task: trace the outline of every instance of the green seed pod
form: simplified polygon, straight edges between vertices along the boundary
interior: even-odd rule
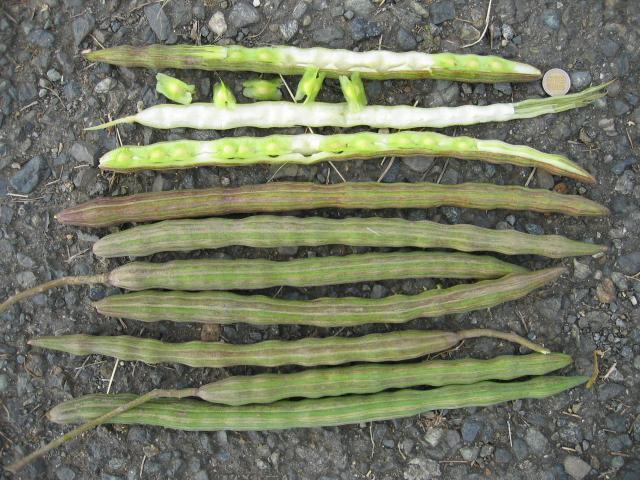
[[[243,365],[270,367],[289,365],[311,366],[336,365],[354,362],[375,362],[398,361],[416,358],[450,349],[463,340],[481,337],[497,338],[517,343],[540,353],[549,354],[550,351],[514,334],[487,329],[472,329],[455,332],[409,330],[353,337],[306,338],[292,341],[269,340],[252,344],[229,344],[221,342],[206,342],[194,341],[182,343],[166,343],[161,341],[128,336],[105,336],[71,335],[39,337],[29,341],[29,345],[79,355],[99,354],[129,361],[141,361],[149,364],[166,363],[176,363],[194,367],[219,368]]]
[[[541,376],[524,381],[508,382],[482,382],[469,385],[450,385],[428,390],[404,389],[392,392],[279,402],[266,405],[226,406],[191,400],[160,399],[150,401],[111,419],[108,423],[137,424],[152,425],[181,430],[202,431],[225,430],[272,430],[276,429],[324,427],[400,418],[435,410],[486,406],[525,398],[538,399],[557,394],[586,382],[588,377]],[[50,411],[48,416],[51,421],[60,424],[78,423],[94,419],[135,399],[135,395],[123,394],[115,395],[95,394],[64,402]]]
[[[541,354],[534,354],[515,356],[501,356],[488,360],[465,359],[457,360],[429,360],[418,363],[384,364],[365,364],[346,367],[321,368],[286,374],[263,374],[251,376],[233,376],[199,387],[195,396],[208,402],[229,405],[236,405],[270,403],[289,398],[316,398],[354,394],[374,393],[389,389],[413,387],[422,385],[439,386],[458,384],[470,384],[488,380],[510,380],[531,375],[543,375],[571,364],[571,356],[551,353],[547,355]]]
[[[189,220],[172,220],[140,226],[107,235],[95,243],[93,249],[94,254],[104,257],[133,256],[145,256],[168,251],[189,251],[239,245],[258,248],[269,248],[289,246],[313,246],[338,244],[354,246],[440,248],[452,249],[466,252],[491,251],[509,255],[528,254],[559,258],[570,256],[591,255],[601,252],[606,248],[601,245],[575,241],[556,235],[535,235],[522,233],[514,230],[497,230],[461,224],[448,225],[427,221],[411,221],[395,218],[349,218],[337,220],[318,217],[299,218],[263,215],[236,219],[216,218]]]
[[[262,79],[251,79],[243,82],[243,95],[248,98],[261,101],[276,101],[282,99],[282,93],[280,89],[282,82],[279,78],[275,78],[270,80]]]
[[[525,146],[509,144],[493,140],[478,140],[468,137],[450,137],[432,132],[405,131],[388,134],[365,132],[350,134],[321,135],[312,134],[225,138],[209,141],[182,140],[170,142],[162,142],[145,146],[125,146],[106,153],[100,160],[100,168],[124,172],[145,169],[172,169],[202,166],[223,166],[296,163],[308,165],[330,160],[346,160],[356,158],[374,158],[382,156],[399,156],[422,155],[454,157],[469,160],[484,160],[498,164],[509,164],[543,169],[551,173],[568,176],[589,183],[595,183],[594,177],[580,166],[561,155],[545,153]]]
[[[215,105],[199,103],[186,106],[163,104],[153,106],[135,114],[85,129],[90,131],[105,128],[124,123],[138,123],[149,127],[162,129],[185,128],[222,130],[243,127],[270,128],[287,128],[296,126],[315,127],[337,127],[346,128],[358,126],[368,126],[372,128],[392,128],[402,130],[420,128],[442,128],[459,125],[469,125],[529,118],[551,113],[556,113],[585,106],[607,94],[601,90],[609,84],[604,84],[586,89],[578,93],[541,99],[532,99],[516,103],[502,103],[482,106],[472,105],[426,108],[402,105],[388,106],[367,106],[355,112],[345,103],[325,103],[317,102],[307,105],[289,102],[261,102],[238,105],[233,114]]]
[[[64,210],[54,217],[63,224],[93,227],[102,227],[132,222],[145,222],[171,219],[204,217],[239,213],[272,212],[326,208],[359,209],[404,208],[431,208],[447,205],[466,208],[490,209],[527,210],[545,213],[557,212],[577,216],[603,216],[609,213],[607,208],[582,196],[559,194],[552,191],[514,186],[469,183],[453,185],[444,185],[433,183],[403,183],[349,182],[330,185],[324,185],[302,182],[273,182],[269,183],[229,188],[225,187],[142,193],[133,195],[100,197]]]
[[[324,73],[319,73],[319,69],[316,67],[308,67],[304,72],[302,77],[298,84],[298,85],[294,99],[298,102],[304,99],[304,104],[310,103],[314,102],[323,84],[326,74]]]
[[[419,52],[393,52],[382,50],[355,52],[340,49],[312,48],[300,48],[284,46],[249,48],[238,45],[225,46],[211,45],[152,45],[143,47],[121,46],[98,50],[85,55],[88,60],[105,62],[130,67],[190,69],[241,71],[251,71],[263,73],[280,73],[284,75],[304,74],[311,66],[332,77],[359,72],[363,78],[383,79],[398,78],[430,78],[469,82],[483,82],[487,83],[529,81],[540,78],[541,72],[532,66],[494,56],[465,55],[449,53],[430,54]]]
[[[378,299],[350,297],[342,298],[320,298],[312,300],[286,300],[257,295],[240,295],[229,292],[148,291],[109,296],[93,304],[99,312],[108,316],[151,322],[166,320],[176,322],[195,322],[209,324],[229,324],[242,322],[257,325],[293,324],[327,327],[355,326],[371,323],[403,323],[416,318],[440,316],[490,308],[503,303],[521,298],[558,278],[563,269],[547,269],[531,272],[511,274],[501,278],[439,289],[431,289],[416,295],[395,295]]]
[[[366,106],[368,102],[366,96],[364,86],[359,74],[360,73],[353,73],[349,79],[347,76],[341,75],[339,78],[341,89],[347,103],[351,111],[359,111]]]
[[[183,105],[189,105],[192,101],[192,95],[195,91],[195,86],[186,83],[180,80],[165,74],[159,73],[156,76],[156,91],[160,93],[170,100]]]
[[[236,99],[232,91],[226,85],[222,80],[214,85],[213,100],[215,107],[225,109],[231,109],[235,108],[236,104]]]

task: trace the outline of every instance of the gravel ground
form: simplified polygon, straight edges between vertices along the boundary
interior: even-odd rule
[[[558,115],[482,127],[449,129],[446,133],[499,139],[565,153],[596,174],[599,184],[590,186],[536,172],[529,185],[582,194],[610,206],[613,215],[605,219],[580,219],[501,211],[485,212],[451,208],[405,211],[351,212],[355,215],[399,216],[541,233],[557,233],[610,246],[605,256],[556,262],[530,256],[515,259],[531,269],[561,263],[571,272],[560,281],[522,300],[483,312],[410,322],[405,328],[460,328],[482,325],[519,332],[575,357],[575,365],[566,373],[590,374],[594,349],[604,352],[600,378],[594,390],[580,388],[544,401],[519,401],[490,408],[443,411],[402,420],[334,428],[258,433],[186,433],[153,428],[104,426],[59,449],[21,474],[20,478],[82,479],[231,478],[350,479],[510,478],[525,479],[640,478],[640,384],[639,281],[632,276],[640,271],[638,157],[640,110],[638,92],[640,16],[634,2],[619,0],[592,1],[494,0],[487,38],[465,52],[502,54],[546,69],[559,66],[570,72],[575,90],[617,77],[606,98],[587,108]],[[115,132],[83,132],[85,126],[163,101],[155,93],[153,72],[86,63],[78,53],[84,49],[128,43],[218,43],[318,45],[364,50],[382,47],[394,50],[454,51],[477,38],[483,28],[487,2],[388,0],[379,6],[366,0],[206,0],[170,0],[165,2],[52,0],[9,2],[0,4],[0,298],[49,278],[105,270],[117,265],[91,256],[91,243],[105,232],[60,226],[52,216],[59,210],[97,196],[185,188],[262,183],[270,178],[334,183],[342,180],[327,164],[311,167],[204,168],[185,172],[106,176],[96,168],[98,156],[117,145]],[[114,360],[94,356],[87,359],[29,349],[25,342],[34,335],[71,333],[130,334],[176,341],[220,336],[231,342],[335,334],[315,328],[228,326],[217,332],[192,325],[149,325],[100,317],[94,313],[89,302],[117,292],[101,286],[62,288],[14,307],[0,321],[0,443],[4,463],[64,431],[42,417],[52,406],[73,396],[105,391],[112,376],[111,392],[139,391],[201,384],[226,375],[259,372],[247,367],[212,372],[180,367],[121,363],[114,374]],[[386,170],[383,181],[486,181],[501,184],[526,184],[530,170],[448,159],[408,158],[389,165],[381,160],[343,162],[336,166],[347,180],[376,180]],[[376,104],[486,104],[543,95],[540,83],[479,85],[427,81],[367,81],[369,101]],[[378,297],[398,292],[415,293],[436,284],[427,280],[350,285],[337,288],[281,289],[283,298],[354,295]],[[349,253],[356,249],[337,247],[256,251],[237,247],[193,255],[286,258]],[[123,143],[146,143],[175,138],[214,139],[219,133],[176,130],[164,132],[124,125],[118,129]],[[476,339],[448,356],[485,358],[518,350],[512,345]],[[197,98],[208,99],[217,73],[179,72],[177,76],[197,85]],[[320,97],[330,101],[339,99],[337,82],[328,80]],[[220,76],[239,93],[241,75],[221,72]],[[342,331],[347,334],[386,330],[384,325]],[[343,217],[346,212],[326,210],[302,214]],[[255,129],[240,129],[228,135],[263,135]]]

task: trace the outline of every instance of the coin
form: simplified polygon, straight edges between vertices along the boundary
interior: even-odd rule
[[[546,93],[551,96],[567,95],[571,85],[571,81],[569,76],[566,71],[558,68],[554,68],[547,71],[544,75],[542,82],[543,87]]]

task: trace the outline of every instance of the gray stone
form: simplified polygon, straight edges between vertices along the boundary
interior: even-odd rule
[[[16,279],[19,285],[23,288],[29,288],[35,285],[37,280],[34,274],[30,271],[23,271],[16,274]]]
[[[520,438],[514,438],[512,441],[512,449],[515,456],[518,461],[522,461],[528,456],[529,452],[526,442]]]
[[[438,25],[455,18],[455,6],[453,0],[442,0],[431,4],[429,9],[430,15],[430,20],[432,24]]]
[[[626,423],[626,418],[619,414],[612,413],[606,416],[605,423],[606,428],[615,432],[620,433],[626,432],[627,428]]]
[[[618,257],[617,264],[621,272],[627,275],[634,275],[640,272],[640,251],[638,251],[627,254]]]
[[[399,49],[403,51],[410,51],[414,50],[417,46],[417,42],[415,38],[409,31],[402,27],[400,27],[397,32],[396,38]]]
[[[503,448],[497,448],[495,451],[495,461],[498,463],[508,463],[510,462],[512,458],[512,454],[507,450]]]
[[[104,94],[112,90],[117,84],[117,80],[111,77],[107,77],[102,80],[95,85],[94,92],[97,94]]]
[[[629,157],[614,163],[611,169],[615,175],[622,175],[626,170],[630,168],[638,162],[637,158],[630,156]]]
[[[542,18],[544,25],[554,30],[559,30],[561,23],[560,17],[560,13],[555,9],[549,9],[544,10],[542,14]]]
[[[527,431],[525,435],[525,440],[527,444],[532,451],[537,454],[542,454],[548,449],[549,443],[545,436],[538,430],[534,428],[530,427]]]
[[[587,87],[591,84],[592,78],[590,72],[586,71],[572,71],[570,75],[571,82],[573,89],[578,91],[583,89]]]
[[[48,49],[53,47],[55,41],[55,37],[52,33],[42,29],[34,29],[29,33],[27,37],[27,41],[32,45],[42,48],[46,48]]]
[[[477,447],[462,447],[459,451],[462,458],[466,461],[472,462],[476,460],[478,456],[479,452],[479,448]]]
[[[18,98],[21,104],[26,104],[37,98],[38,94],[38,91],[35,84],[28,80],[18,84],[17,88],[18,92]]]
[[[533,235],[542,235],[544,234],[544,230],[540,225],[533,223],[526,223],[525,228],[526,232]]]
[[[222,36],[227,30],[227,24],[223,12],[217,10],[211,17],[208,22],[208,29],[212,32],[218,37]]]
[[[598,388],[598,397],[601,402],[605,402],[621,395],[625,392],[624,386],[614,383],[608,383]]]
[[[311,34],[312,38],[315,42],[327,45],[335,41],[340,40],[344,37],[344,33],[342,29],[337,26],[328,26],[330,27],[321,28],[313,30]]]
[[[508,24],[504,23],[506,24],[503,24],[501,29],[502,31],[502,35],[505,40],[510,41],[515,37],[515,32],[512,26]]]
[[[423,438],[432,448],[437,446],[440,442],[443,436],[444,432],[441,428],[429,427],[426,432]]]
[[[10,183],[11,186],[20,193],[25,194],[31,193],[41,181],[48,177],[49,173],[49,168],[45,160],[40,156],[36,156],[31,159],[11,178]]]
[[[260,12],[251,4],[242,0],[234,4],[228,16],[229,23],[236,28],[240,28],[257,23],[261,18]]]
[[[279,31],[284,40],[287,41],[291,39],[297,33],[299,26],[298,21],[294,18],[289,18],[283,23],[279,26]]]
[[[152,3],[144,7],[144,12],[150,26],[159,41],[166,41],[171,34],[172,26],[169,19],[164,11],[162,3]]]
[[[408,466],[403,473],[403,478],[406,480],[430,480],[434,478],[439,477],[442,475],[439,464],[437,461],[431,459],[421,458],[414,458],[408,461]]]
[[[461,431],[462,437],[465,442],[469,443],[474,442],[476,438],[482,427],[482,424],[474,420],[468,420],[463,423]]]
[[[7,374],[3,373],[1,374],[0,375],[0,393],[4,393],[7,389],[9,384],[9,378]]]
[[[355,41],[359,41],[364,39],[373,38],[378,36],[382,33],[382,29],[378,23],[374,21],[367,20],[360,17],[356,17],[349,25],[349,27],[352,37]]]
[[[97,149],[94,145],[86,142],[75,142],[72,146],[69,151],[70,155],[75,159],[78,164],[87,164],[95,167],[95,160]]]
[[[410,170],[415,172],[422,173],[426,172],[432,165],[434,161],[434,157],[424,156],[410,156],[402,159],[402,163],[407,166]]]
[[[73,19],[72,24],[72,28],[75,47],[79,46],[84,39],[95,27],[95,18],[90,14],[84,14]]]
[[[61,75],[56,69],[52,68],[53,69],[49,69],[46,73],[47,78],[52,82],[56,82],[60,81],[62,77]]]
[[[388,290],[384,286],[379,284],[375,284],[372,288],[371,290],[370,297],[373,299],[378,299],[382,298],[386,295]]]
[[[57,479],[60,480],[73,480],[77,477],[75,471],[70,468],[66,466],[61,466],[56,469],[55,474]]]
[[[588,326],[593,330],[599,330],[609,322],[609,314],[603,311],[594,310],[594,311],[587,312],[584,318],[586,325],[584,326]],[[581,322],[578,324],[582,327],[583,323]]]
[[[292,13],[292,17],[298,20],[302,18],[305,14],[308,8],[308,4],[305,0],[300,0],[295,6],[293,9]]]
[[[7,195],[8,191],[8,185],[9,185],[6,179],[2,177],[0,177],[0,198],[1,198]]]
[[[371,14],[375,8],[373,3],[369,0],[344,0],[344,7],[345,11],[350,10],[356,14],[360,16],[365,18]]]
[[[552,175],[545,171],[538,169],[535,174],[538,187],[545,189],[551,189],[555,186],[555,182]]]
[[[575,480],[581,480],[587,476],[591,470],[591,466],[586,462],[578,457],[571,455],[565,458],[563,463],[565,472],[572,478]]]
[[[585,280],[591,275],[591,271],[589,265],[582,263],[575,259],[573,260],[574,268],[574,276],[579,280]]]
[[[279,255],[289,257],[295,256],[299,248],[296,246],[286,246],[282,247],[278,247],[277,251]]]
[[[506,96],[510,96],[512,93],[512,88],[510,84],[511,83],[504,82],[500,82],[502,83],[497,83],[493,86],[495,90],[501,93]]]
[[[605,37],[599,42],[600,50],[608,57],[614,57],[619,50],[620,46],[617,42],[610,38]]]

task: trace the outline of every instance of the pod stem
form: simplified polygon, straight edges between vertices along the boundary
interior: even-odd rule
[[[545,114],[556,113],[585,106],[598,99],[606,95],[605,89],[614,81],[610,81],[603,84],[591,87],[577,93],[539,99],[532,99],[526,100],[513,104],[514,108],[514,118],[518,119],[529,118]]]
[[[457,332],[458,336],[462,339],[466,339],[484,337],[496,338],[500,339],[521,345],[533,351],[543,354],[551,354],[550,350],[530,341],[525,338],[514,333],[506,332],[490,329],[468,329]]]
[[[131,115],[126,117],[118,118],[111,121],[94,126],[90,127],[87,127],[83,130],[87,131],[91,131],[103,129],[108,128],[122,124],[126,123],[131,124],[135,123],[135,116]]]
[[[19,460],[5,467],[6,470],[15,474],[23,468],[52,450],[88,431],[108,421],[116,416],[143,404],[151,400],[159,398],[184,398],[190,396],[196,396],[198,392],[198,388],[186,388],[184,389],[174,390],[156,389],[138,397],[104,414],[77,427]]]
[[[0,314],[5,311],[14,304],[18,302],[57,287],[70,285],[99,284],[108,284],[108,274],[99,274],[96,275],[64,277],[46,282],[31,288],[22,291],[8,298],[7,300],[0,304]]]

